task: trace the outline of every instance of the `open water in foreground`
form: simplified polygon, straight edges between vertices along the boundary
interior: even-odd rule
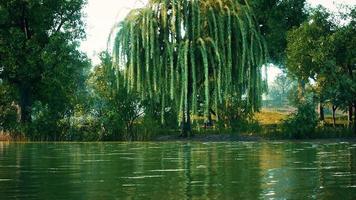
[[[54,200],[59,199],[67,200],[88,199],[98,200],[103,199],[223,199],[356,199],[356,143],[338,142],[251,142],[195,143],[172,142],[162,143],[4,143],[0,144],[0,199],[50,199]]]

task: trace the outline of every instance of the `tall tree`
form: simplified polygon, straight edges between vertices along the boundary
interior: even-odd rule
[[[312,13],[310,19],[289,33],[288,38],[289,43],[287,50],[288,54],[287,65],[290,72],[301,82],[308,82],[313,79],[313,86],[315,94],[321,104],[328,103],[332,105],[334,123],[335,125],[335,111],[339,108],[351,107],[355,99],[355,82],[353,78],[355,75],[355,41],[355,27],[354,16],[355,8],[349,10],[345,15],[345,23],[341,23],[338,16],[335,16],[322,7],[317,7]]]
[[[287,104],[289,93],[293,86],[293,81],[288,77],[286,73],[279,74],[269,89],[269,94],[268,92],[269,99],[271,99],[274,106],[286,106]]]
[[[141,9],[132,10],[126,18],[120,25],[116,40],[114,51],[119,71],[124,74],[125,82],[129,91],[137,91],[145,98],[152,98],[160,102],[163,111],[167,106],[167,99],[173,100],[179,111],[179,121],[185,133],[190,131],[190,114],[198,115],[201,109],[205,118],[209,122],[211,112],[215,114],[218,119],[221,108],[225,109],[235,100],[247,102],[245,108],[251,112],[258,110],[261,102],[262,84],[261,67],[266,62],[267,48],[263,37],[253,16],[252,9],[246,1],[241,2],[226,0],[211,1],[185,0],[151,0],[147,6]]]
[[[36,101],[40,101],[45,105],[55,102],[69,102],[62,99],[69,99],[69,93],[73,94],[73,89],[77,88],[80,84],[80,76],[84,73],[83,69],[89,65],[85,56],[78,51],[79,40],[84,38],[84,24],[82,18],[83,14],[82,9],[85,4],[85,0],[71,0],[73,1],[61,0],[56,1],[50,0],[0,0],[0,79],[18,89],[19,93],[19,97],[16,101],[20,107],[22,124],[26,124],[32,121],[32,115],[33,105]],[[60,110],[64,109],[62,104],[53,105]]]
[[[333,36],[335,47],[335,53],[336,63],[338,70],[339,74],[343,74],[343,78],[339,79],[343,82],[340,92],[345,103],[348,107],[348,114],[349,126],[352,123],[353,107],[356,108],[356,83],[355,78],[356,74],[356,6],[351,7],[345,7],[344,11],[339,14],[342,20],[348,22],[344,25],[338,21],[334,22],[339,26]],[[354,124],[356,134],[356,113],[355,113]]]
[[[333,25],[328,19],[330,15],[324,8],[318,7],[307,21],[302,24],[288,33],[287,62],[287,68],[291,75],[299,81],[299,93],[300,99],[303,99],[305,85],[311,79],[315,81],[323,75],[323,69],[332,67],[335,61],[332,55],[332,47],[329,36],[332,34]]]

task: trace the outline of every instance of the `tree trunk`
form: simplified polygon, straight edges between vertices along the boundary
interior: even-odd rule
[[[31,121],[31,104],[30,91],[29,87],[23,86],[21,86],[20,89],[20,105],[21,121],[22,124],[30,123]]]
[[[332,106],[332,112],[333,122],[333,126],[336,127],[336,112],[337,106]]]
[[[356,101],[354,101],[354,113],[353,111],[354,115],[354,120],[353,118],[354,126],[354,133],[356,136]]]
[[[298,85],[298,100],[299,102],[303,102],[305,99],[305,81],[303,80],[299,80]]]
[[[353,117],[353,106],[351,103],[348,108],[348,126],[349,128],[352,127]]]
[[[349,124],[352,124],[352,111],[354,114],[354,120],[353,118],[354,126],[354,133],[356,136],[356,100],[354,99],[353,98],[354,103],[353,101],[353,106],[355,110],[353,112],[352,108],[352,104],[349,108]],[[352,67],[351,65],[347,65],[348,70],[351,80],[354,81],[354,79]],[[351,106],[351,110],[350,108]]]
[[[191,106],[188,106],[188,108],[185,112],[182,119],[181,126],[181,136],[184,137],[188,137],[188,139],[191,135],[192,130],[191,127],[191,122],[190,109],[189,107]]]
[[[212,115],[212,111],[210,108],[209,113],[207,119],[204,120],[204,129],[207,129],[212,127],[213,125]]]
[[[190,109],[189,111],[188,109],[187,114],[186,129],[188,138],[190,138],[192,133],[191,122]]]
[[[184,117],[184,118],[181,123],[181,136],[186,138],[187,137],[189,138],[191,135],[191,125],[190,114],[188,114],[188,117]]]
[[[323,105],[320,101],[319,105],[319,109],[320,121],[324,121],[325,120],[324,109]]]

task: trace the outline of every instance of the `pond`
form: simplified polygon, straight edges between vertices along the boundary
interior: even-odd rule
[[[356,199],[356,143],[350,142],[239,142],[214,143],[165,142],[161,143],[0,143],[0,199],[95,199],[235,199]]]

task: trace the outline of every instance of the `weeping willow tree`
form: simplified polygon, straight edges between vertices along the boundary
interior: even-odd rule
[[[260,33],[252,12],[247,2],[235,0],[152,0],[143,8],[132,10],[125,19],[119,24],[113,50],[117,74],[122,74],[123,80],[117,80],[123,83],[128,91],[134,91],[140,93],[143,98],[149,98],[161,103],[161,120],[163,125],[165,121],[164,114],[168,106],[167,101],[173,102],[177,109],[179,122],[182,126],[189,130],[192,115],[203,115],[208,121],[212,110],[219,119],[219,113],[228,107],[234,99],[245,101],[250,112],[256,111],[260,108],[263,85],[263,81],[261,73],[262,66],[266,60],[267,49],[263,38]]]

